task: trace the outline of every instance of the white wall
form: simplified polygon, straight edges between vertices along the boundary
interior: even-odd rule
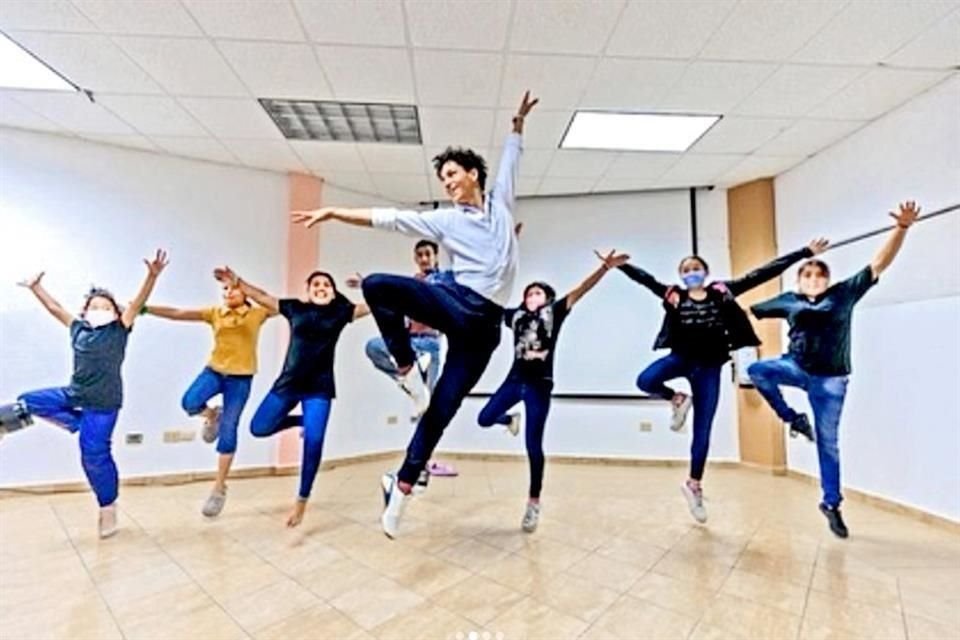
[[[910,231],[900,256],[858,307],[853,328],[853,373],[840,429],[843,484],[960,521],[960,259],[960,212],[921,223]],[[775,180],[778,238],[781,247],[797,246],[815,235],[826,235],[837,240],[888,224],[886,213],[902,200],[915,199],[928,211],[960,202],[960,79],[956,76]],[[867,264],[884,239],[878,237],[825,254],[839,280]],[[798,440],[788,442],[789,467],[815,476],[818,472],[814,448]],[[798,393],[788,398],[803,404]]]
[[[7,402],[26,390],[67,384],[72,367],[68,333],[41,308],[28,291],[13,284],[36,271],[46,270],[45,287],[69,309],[78,311],[90,283],[109,287],[122,302],[133,296],[145,272],[142,259],[158,247],[169,249],[171,261],[152,297],[153,302],[191,308],[217,304],[220,290],[210,274],[213,266],[227,262],[253,281],[279,293],[283,278],[287,200],[285,176],[222,166],[8,129],[0,129],[0,224],[4,246],[0,256],[0,400]],[[174,323],[141,316],[131,336],[124,368],[126,398],[113,441],[122,477],[216,468],[213,447],[199,441],[163,445],[161,433],[170,428],[199,428],[180,411],[180,396],[205,363],[212,343],[209,328],[201,324]],[[0,486],[83,480],[75,437],[43,423],[6,438],[0,445]],[[241,423],[237,466],[274,464],[276,444],[274,440],[255,440],[249,435],[248,420],[276,374],[282,353],[282,320],[273,320],[265,326],[260,346],[261,371]],[[144,432],[143,445],[124,445],[125,432]]]

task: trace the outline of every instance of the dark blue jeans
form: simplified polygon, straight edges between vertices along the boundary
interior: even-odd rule
[[[299,497],[305,500],[309,498],[321,461],[324,438],[332,403],[329,397],[317,395],[282,395],[272,391],[266,396],[256,411],[251,423],[251,432],[256,437],[268,437],[288,428],[303,426],[303,449],[299,493]],[[302,404],[302,415],[289,415],[298,403]]]
[[[430,283],[410,277],[376,274],[363,278],[363,293],[385,341],[398,366],[402,368],[413,364],[415,357],[405,319],[409,318],[428,325],[446,335],[448,344],[447,357],[427,410],[421,418],[398,474],[399,480],[413,485],[427,464],[445,429],[461,405],[464,398],[479,380],[500,340],[500,324],[503,311],[501,307],[472,290],[448,279],[438,283]]]
[[[668,380],[683,377],[689,381],[692,393],[693,425],[693,438],[691,446],[691,456],[690,477],[698,481],[702,478],[709,450],[711,430],[719,399],[720,387],[720,375],[723,364],[703,363],[674,353],[657,360],[650,365],[638,376],[637,385],[642,391],[671,401],[676,392],[665,384]]]
[[[224,397],[217,445],[217,451],[222,454],[233,454],[237,447],[237,431],[241,414],[249,397],[252,379],[252,375],[233,375],[221,374],[206,366],[186,391],[182,400],[182,407],[188,415],[193,416],[202,412],[211,398],[220,393]]]
[[[508,377],[488,401],[479,414],[478,423],[483,427],[489,427],[495,424],[510,424],[510,417],[504,413],[518,402],[523,401],[526,413],[525,426],[525,441],[530,470],[530,480],[529,497],[538,499],[541,493],[545,464],[545,458],[543,450],[543,441],[545,426],[551,403],[552,382],[543,380],[532,382],[526,382],[518,378]]]
[[[73,406],[66,388],[50,388],[24,393],[18,399],[32,415],[49,420],[73,433],[79,432],[79,440],[82,467],[100,506],[108,506],[116,501],[118,494],[118,473],[111,449],[112,434],[118,418],[119,409],[92,409]]]
[[[759,361],[749,366],[748,373],[755,386],[782,420],[788,423],[797,417],[797,412],[787,404],[779,388],[785,386],[797,387],[805,391],[813,411],[824,504],[835,508],[842,502],[838,437],[838,430],[848,382],[848,376],[818,376],[807,373],[791,356],[783,356],[779,358]]]

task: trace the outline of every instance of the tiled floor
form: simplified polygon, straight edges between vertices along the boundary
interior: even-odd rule
[[[434,479],[427,494],[411,503],[400,539],[390,542],[379,532],[377,482],[383,463],[350,466],[323,473],[303,526],[291,531],[282,526],[297,480],[291,477],[233,481],[225,513],[211,522],[198,513],[209,486],[197,484],[170,487],[122,488],[120,534],[105,542],[95,538],[95,506],[89,494],[0,499],[0,639],[45,638],[84,640],[154,638],[158,640],[391,638],[636,640],[641,638],[742,639],[800,639],[855,638],[911,640],[960,638],[960,535],[852,501],[844,509],[853,535],[847,542],[832,538],[816,508],[817,491],[805,483],[743,470],[709,469],[707,486],[708,526],[693,525],[678,489],[682,469],[549,465],[540,531],[530,536],[519,531],[527,469],[521,463],[462,461],[459,479]]]

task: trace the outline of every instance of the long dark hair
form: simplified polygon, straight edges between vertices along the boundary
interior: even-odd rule
[[[546,299],[546,304],[548,305],[553,303],[556,298],[556,292],[552,286],[542,281],[534,281],[526,286],[523,293],[524,308],[528,310],[526,306],[526,299],[531,289],[538,288],[545,292]]]
[[[315,270],[309,274],[309,275],[306,279],[306,285],[309,286],[315,277],[324,277],[329,281],[333,289],[335,298],[339,293],[336,283],[332,275],[328,272],[320,270]]]

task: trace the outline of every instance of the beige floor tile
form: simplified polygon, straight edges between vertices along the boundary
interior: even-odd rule
[[[602,587],[583,578],[562,574],[542,583],[531,591],[531,596],[537,600],[553,608],[588,622],[592,622],[597,618],[612,604],[619,598],[620,594],[616,591]]]
[[[600,586],[622,593],[631,587],[644,573],[645,569],[631,564],[615,561],[597,554],[593,554],[576,563],[566,570],[566,573],[583,578]]]
[[[319,638],[328,638],[340,640],[359,640],[367,635],[364,630],[342,613],[327,604],[318,604],[311,608],[296,613],[288,618],[267,626],[252,635],[257,640],[315,640]]]
[[[479,572],[494,562],[507,556],[509,552],[476,539],[472,538],[439,551],[436,555],[441,558],[458,565],[472,572]]]
[[[731,568],[717,563],[705,564],[686,556],[676,555],[668,553],[655,564],[651,571],[678,580],[692,583],[713,590],[719,590],[731,571]]]
[[[570,545],[546,538],[530,536],[529,542],[522,548],[516,551],[517,555],[531,559],[541,565],[553,567],[558,570],[564,570],[588,556],[590,552]]]
[[[763,553],[747,550],[738,559],[735,567],[740,570],[774,579],[783,580],[805,587],[809,585],[814,569],[814,560],[808,560],[799,561],[793,558],[789,558],[773,554]]]
[[[898,612],[900,611],[900,595],[896,580],[878,580],[853,574],[830,571],[819,566],[815,569],[811,586],[814,591],[827,594],[834,597],[863,603]]]
[[[629,538],[621,537],[613,537],[602,543],[596,550],[596,554],[617,562],[629,564],[645,571],[649,569],[659,561],[667,551],[659,546],[646,543],[641,543]]]
[[[680,580],[659,574],[652,570],[640,578],[629,590],[630,595],[668,610],[698,618],[717,594],[717,590],[694,582]]]
[[[622,597],[616,602],[594,623],[594,627],[602,629],[623,640],[634,640],[640,636],[650,640],[673,640],[677,638],[686,638],[696,625],[696,618],[663,609],[653,604],[628,595]]]
[[[262,561],[245,565],[232,567],[216,573],[208,573],[195,577],[195,583],[217,601],[224,602],[259,590],[283,580],[287,577],[274,567]]]
[[[735,596],[778,609],[797,616],[802,615],[806,602],[807,588],[786,581],[753,574],[734,569],[720,590],[720,594]]]
[[[409,640],[413,638],[419,638],[443,640],[457,640],[457,634],[461,634],[460,639],[464,638],[476,627],[473,623],[432,603],[425,602],[393,618],[374,629],[371,633],[380,640]]]
[[[381,577],[344,593],[330,600],[331,605],[349,617],[360,626],[369,631],[424,602],[423,597],[389,579]]]
[[[249,633],[253,633],[292,616],[301,611],[307,610],[321,603],[320,599],[308,589],[288,578],[285,578],[259,590],[232,597],[221,602],[224,609]]]
[[[110,578],[103,580],[95,580],[102,596],[113,609],[126,603],[178,587],[193,585],[192,579],[181,568],[171,561],[166,562],[146,570],[117,578]]]
[[[392,579],[402,586],[412,590],[424,597],[430,597],[445,589],[471,577],[472,573],[450,562],[433,557],[427,556],[419,559],[398,569],[390,569],[382,571],[384,575]]]
[[[482,576],[474,575],[468,580],[459,583],[436,594],[431,598],[433,602],[481,626],[486,624],[509,609],[525,597],[523,594]]]
[[[366,566],[350,558],[345,557],[331,562],[321,571],[298,574],[296,578],[297,582],[321,598],[328,601],[346,592],[368,583],[378,578],[380,574]]]
[[[716,597],[703,615],[702,623],[708,626],[728,630],[733,633],[743,633],[748,629],[751,637],[764,638],[770,640],[793,640],[798,634],[801,617],[738,597],[720,594]]]
[[[747,636],[733,632],[728,629],[721,628],[701,623],[694,630],[690,635],[687,640],[756,640],[751,636]]]
[[[943,640],[960,636],[960,628],[956,625],[948,625],[938,622],[917,616],[907,615],[906,619],[908,636],[909,640]]]
[[[903,640],[906,636],[904,628],[903,616],[899,612],[842,599],[822,593],[810,591],[804,618],[805,625],[808,621],[812,629],[828,629],[888,640]]]
[[[552,565],[544,565],[520,555],[510,555],[493,562],[481,571],[480,575],[491,579],[521,593],[530,594],[541,585],[547,583],[561,572]]]
[[[497,637],[502,633],[504,640],[542,640],[558,638],[576,638],[588,627],[587,623],[536,601],[531,598],[526,598],[487,624],[486,629]]]

